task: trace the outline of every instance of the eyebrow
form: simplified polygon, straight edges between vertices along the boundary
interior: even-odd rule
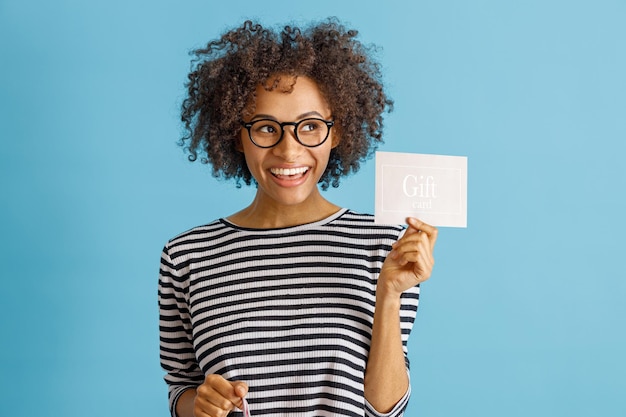
[[[317,116],[321,118],[324,118],[319,112],[315,111],[311,111],[304,113],[296,117],[296,120],[300,120],[309,117],[313,116]],[[260,119],[266,119],[277,120],[274,116],[267,114],[255,114],[251,119],[251,120]]]

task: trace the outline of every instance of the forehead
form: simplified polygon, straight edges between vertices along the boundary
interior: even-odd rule
[[[287,120],[302,114],[314,111],[319,113],[324,116],[330,116],[330,108],[328,103],[316,82],[310,78],[305,76],[277,76],[270,78],[266,84],[257,86],[253,100],[250,106],[247,107],[245,113],[251,116],[257,114],[264,114]]]

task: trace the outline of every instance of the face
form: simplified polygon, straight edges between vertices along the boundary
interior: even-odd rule
[[[312,148],[303,146],[295,139],[293,126],[285,126],[282,140],[272,148],[260,148],[253,144],[245,128],[241,129],[240,149],[244,154],[248,168],[258,183],[257,196],[257,203],[266,203],[276,206],[296,206],[302,204],[315,204],[321,197],[317,185],[326,168],[331,150],[339,142],[334,135],[334,128],[330,129],[329,137],[322,145]],[[300,76],[290,92],[285,92],[285,87],[291,85],[293,78],[282,76],[281,85],[269,92],[261,86],[257,87],[255,108],[243,118],[247,123],[259,119],[271,119],[281,122],[296,122],[308,118],[332,119],[331,109],[314,81],[309,78]]]

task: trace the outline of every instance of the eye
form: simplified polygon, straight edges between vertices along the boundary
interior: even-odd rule
[[[260,121],[253,124],[254,133],[265,135],[276,135],[279,131],[279,126],[276,125],[276,123],[269,121]]]
[[[311,133],[321,128],[321,122],[318,120],[307,120],[302,123],[302,124],[299,129],[300,132],[307,133]]]

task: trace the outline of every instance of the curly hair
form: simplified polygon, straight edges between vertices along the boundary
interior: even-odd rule
[[[305,76],[315,81],[331,109],[337,133],[341,139],[338,146],[332,149],[327,167],[319,182],[322,188],[338,187],[340,177],[359,171],[360,163],[370,158],[382,140],[383,112],[392,110],[393,102],[384,92],[380,67],[371,57],[372,47],[366,47],[356,39],[357,31],[347,30],[334,17],[304,29],[286,26],[279,33],[247,20],[242,27],[229,31],[203,48],[193,51],[192,67],[187,81],[187,95],[182,104],[182,120],[186,131],[180,143],[189,154],[188,159],[194,162],[200,154],[202,163],[211,163],[214,177],[234,179],[240,188],[242,179],[249,186],[253,180],[242,153],[236,149],[241,130],[240,121],[247,106],[254,105],[256,87],[262,85],[269,91],[277,86],[276,76]]]

